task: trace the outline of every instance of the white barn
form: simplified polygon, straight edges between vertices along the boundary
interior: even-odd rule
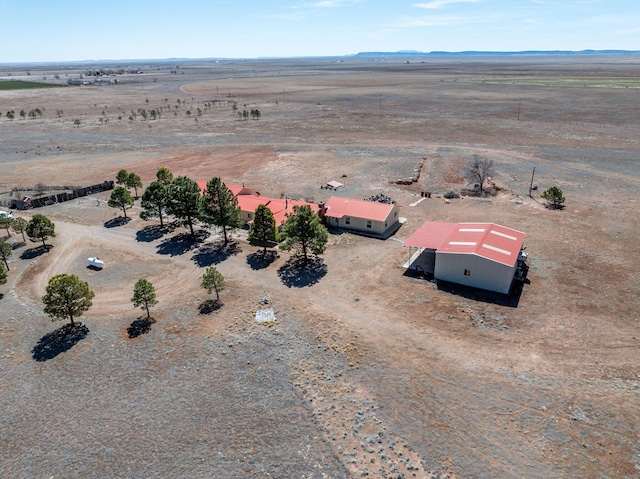
[[[514,278],[520,275],[522,265],[526,259],[526,255],[522,251],[525,233],[491,223],[461,223],[427,222],[404,242],[404,246],[412,250],[407,266],[433,275],[436,279],[506,294],[510,292]]]

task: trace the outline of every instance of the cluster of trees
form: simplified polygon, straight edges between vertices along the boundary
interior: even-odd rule
[[[155,181],[148,186],[142,197],[143,219],[158,217],[162,226],[164,214],[173,215],[179,224],[189,227],[192,235],[197,222],[220,227],[226,246],[231,231],[241,225],[241,216],[236,197],[217,176],[210,180],[202,193],[197,183],[185,176],[175,178],[167,168],[162,167],[157,172]],[[288,216],[282,227],[282,235],[278,231],[273,214],[265,205],[261,205],[256,209],[248,240],[252,245],[263,246],[265,255],[269,246],[279,243],[283,250],[297,249],[296,253],[306,261],[310,254],[316,255],[324,253],[328,238],[327,230],[308,205],[293,207],[294,213]],[[79,279],[76,275],[63,273],[50,278],[45,294],[42,298],[44,310],[54,321],[66,319],[73,325],[75,320],[91,307],[94,294],[88,283]],[[46,239],[55,235],[55,225],[43,215],[35,214],[29,222],[20,218],[10,219],[11,223],[2,223],[3,228],[11,226],[34,241],[41,241],[46,249]],[[142,308],[150,319],[150,309],[158,303],[154,286],[147,279],[140,279],[135,284],[131,300],[135,307]],[[215,293],[217,303],[220,299],[220,292],[225,289],[225,278],[214,266],[209,266],[203,274],[200,285],[210,294]],[[134,203],[126,187],[118,186],[112,193],[108,205],[122,207],[126,217],[126,205]],[[6,241],[0,238],[0,284],[7,282],[8,260],[13,247]],[[118,184],[142,187],[137,175],[121,170],[117,176]]]
[[[249,111],[245,109],[241,112],[242,111],[237,111],[238,117],[241,119],[247,120],[251,115],[251,118],[255,120],[259,120],[261,116],[261,112],[257,109],[252,109]]]
[[[6,229],[8,237],[10,234],[9,228],[22,235],[24,241],[26,242],[25,234],[33,241],[42,241],[43,247],[47,248],[46,240],[50,237],[55,237],[55,226],[53,222],[43,215],[36,213],[29,222],[23,218],[18,217],[14,218],[0,218],[0,227]],[[3,260],[0,264],[0,284],[6,284],[8,277],[9,267],[8,260],[12,253],[13,249],[12,244],[0,237],[0,260]]]
[[[133,206],[134,202],[134,198],[129,191],[128,188],[133,188],[135,192],[135,198],[138,198],[138,188],[142,188],[143,186],[140,176],[132,172],[128,172],[124,169],[121,169],[116,176],[116,184],[119,184],[114,189],[107,203],[110,207],[122,209],[124,217],[128,219],[127,210]]]
[[[27,116],[32,119],[41,118],[45,110],[44,108],[33,108],[28,113],[23,109],[20,110],[19,115],[23,120]],[[8,110],[5,115],[9,120],[14,120],[16,115],[14,110]],[[0,116],[2,116],[1,114],[0,112]]]
[[[224,245],[228,244],[232,231],[242,225],[241,212],[236,197],[218,176],[208,181],[202,193],[196,181],[184,176],[175,178],[166,167],[158,169],[157,180],[149,185],[142,196],[141,205],[143,209],[140,215],[142,219],[159,218],[161,226],[164,226],[164,214],[174,216],[174,224],[189,228],[191,235],[195,234],[194,225],[201,223],[208,227],[218,227],[222,234]],[[278,232],[272,212],[265,205],[261,205],[254,211],[254,217],[249,233],[249,244],[264,247],[265,254],[268,245],[276,244],[282,240],[281,248],[285,250],[297,249],[306,261],[310,252],[315,255],[323,253],[328,239],[328,232],[308,205],[293,207],[294,214],[289,215],[282,227],[282,236]]]
[[[45,295],[41,298],[44,305],[44,312],[51,317],[52,321],[63,320],[69,320],[71,325],[75,325],[75,320],[91,308],[95,294],[86,281],[82,281],[77,275],[64,273],[53,276],[49,280]],[[154,285],[146,279],[142,278],[135,283],[131,300],[134,306],[146,312],[146,320],[151,319],[150,309],[159,303]],[[223,276],[214,266],[209,266],[202,277],[201,286],[210,294],[215,291],[216,295],[216,301],[219,302],[219,293],[225,289],[225,280]]]

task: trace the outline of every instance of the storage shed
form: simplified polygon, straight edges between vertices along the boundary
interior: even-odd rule
[[[462,223],[426,222],[404,242],[404,246],[410,248],[410,259],[406,264],[408,268],[422,271],[433,274],[434,278],[496,292],[509,294],[514,278],[519,279],[527,257],[522,251],[525,233],[492,223]]]
[[[324,214],[325,220],[328,226],[340,228],[352,231],[358,233],[368,234],[378,236],[383,236],[397,228],[399,224],[399,210],[396,204],[374,202],[336,196],[332,196],[324,203]]]

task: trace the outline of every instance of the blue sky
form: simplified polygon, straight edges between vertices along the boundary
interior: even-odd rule
[[[640,50],[640,0],[380,0],[127,0],[0,0],[0,16],[4,38],[0,46],[0,63],[13,62],[170,58],[238,58],[345,55],[366,51],[418,50],[423,51],[500,51],[612,49]]]

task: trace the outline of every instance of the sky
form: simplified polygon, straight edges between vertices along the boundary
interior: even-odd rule
[[[138,59],[192,58],[242,58],[352,55],[360,52],[413,50],[426,52],[445,51],[603,50],[607,49],[640,50],[640,0],[262,0],[0,0],[0,20],[4,37],[0,45],[0,63]]]

